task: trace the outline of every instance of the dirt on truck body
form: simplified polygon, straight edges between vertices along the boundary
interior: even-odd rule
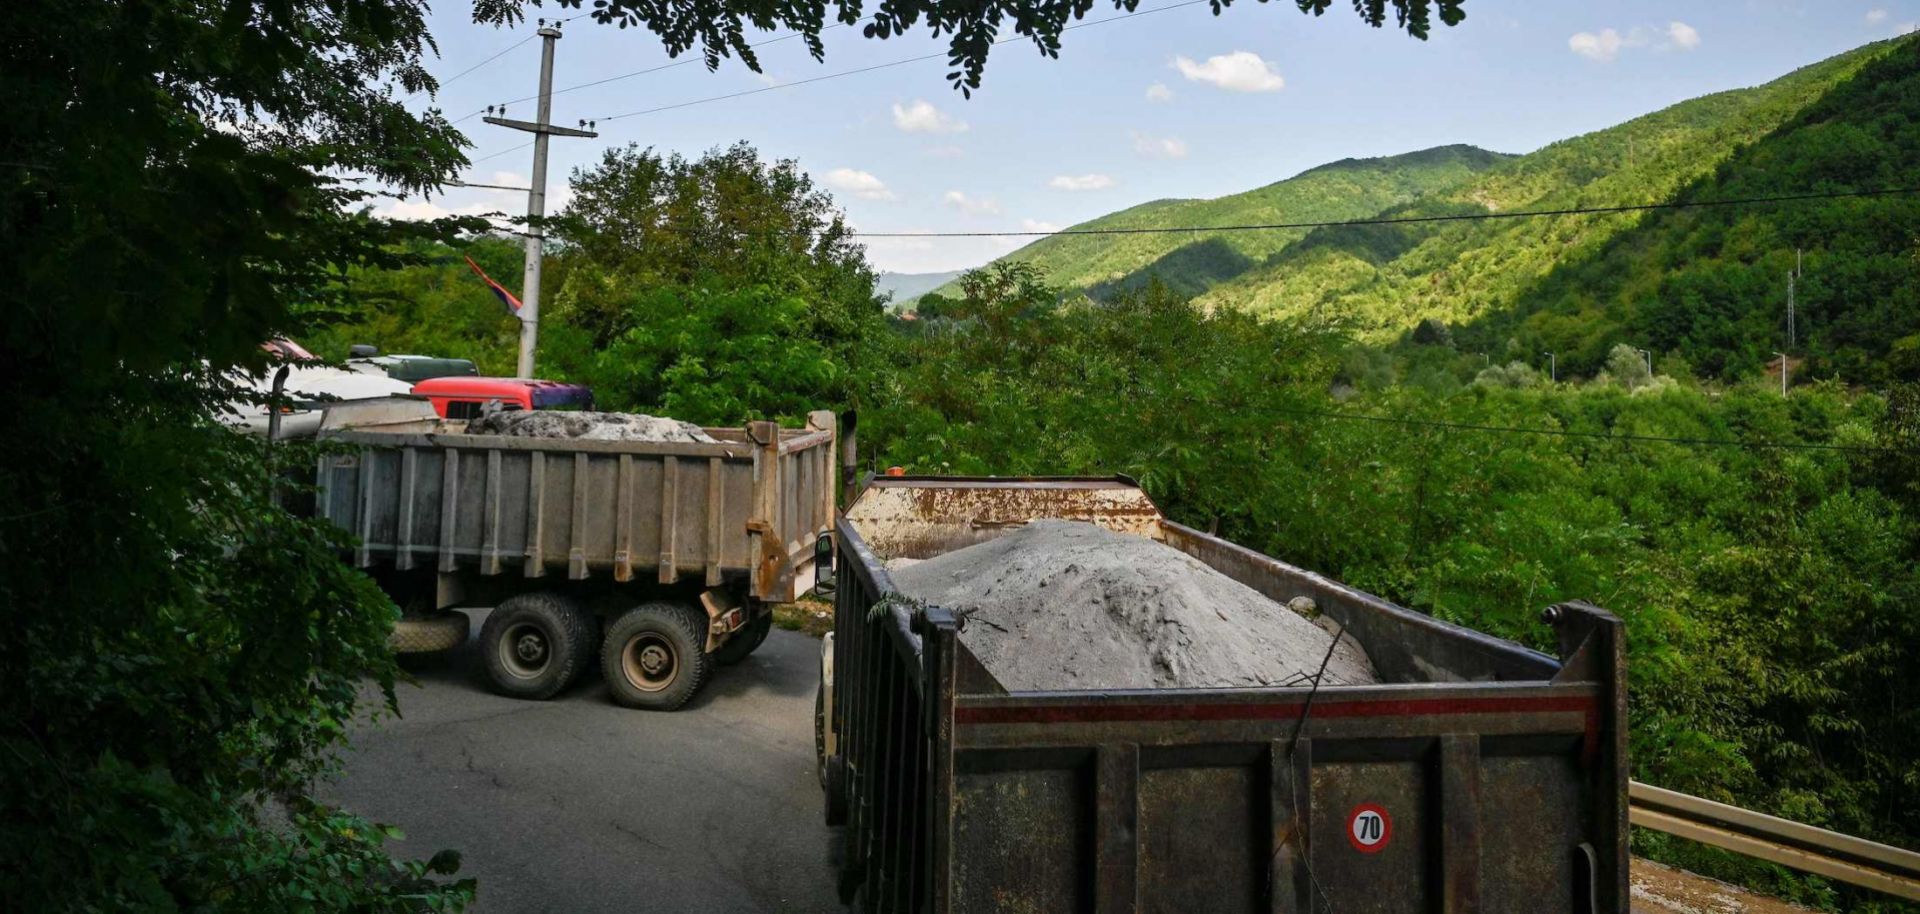
[[[874,480],[843,513],[832,533],[835,629],[823,652],[816,744],[828,823],[842,825],[841,894],[867,912],[1307,912],[1336,911],[1627,912],[1625,649],[1619,621],[1600,608],[1572,602],[1545,610],[1560,647],[1553,656],[1445,623],[1164,518],[1137,486],[1124,479],[1031,480],[886,477]],[[884,559],[933,559],[1047,519],[1079,521],[1169,546],[1280,605],[1305,597],[1363,647],[1379,681],[1222,688],[1012,688],[975,654],[953,609],[904,596]]]
[[[396,650],[440,650],[467,642],[466,617],[448,606],[493,606],[481,633],[481,653],[494,688],[516,698],[547,699],[595,668],[603,675],[615,700],[633,707],[672,710],[689,700],[717,666],[737,662],[761,644],[772,625],[772,605],[789,602],[812,586],[813,539],[829,527],[834,513],[836,422],[832,412],[814,412],[802,429],[760,421],[741,428],[700,428],[668,419],[607,413],[498,414],[469,422],[442,420],[425,401],[399,401],[330,415],[320,436],[350,447],[320,459],[316,513],[358,538],[352,559],[375,576],[408,614],[396,629]]]

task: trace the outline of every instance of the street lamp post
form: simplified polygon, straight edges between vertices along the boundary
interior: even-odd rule
[[[1643,349],[1637,349],[1636,351],[1643,355],[1650,379],[1653,375],[1653,367],[1649,350]]]

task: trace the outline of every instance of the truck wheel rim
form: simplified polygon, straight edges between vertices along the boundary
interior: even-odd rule
[[[623,671],[627,679],[634,687],[647,692],[661,691],[671,685],[677,676],[678,667],[677,656],[671,644],[661,635],[649,632],[639,634],[629,639],[622,652]]]
[[[536,678],[546,670],[552,659],[551,642],[543,628],[529,623],[519,623],[508,628],[498,645],[498,653],[503,667],[514,677],[527,679]]]

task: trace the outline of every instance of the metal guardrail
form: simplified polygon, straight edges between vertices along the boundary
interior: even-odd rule
[[[1766,861],[1911,900],[1920,900],[1920,853],[1870,841],[1632,781],[1629,790],[1631,824],[1678,836]]]

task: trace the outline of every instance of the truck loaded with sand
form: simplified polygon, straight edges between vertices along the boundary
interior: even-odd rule
[[[834,578],[835,628],[823,648],[815,740],[828,823],[841,826],[841,893],[868,912],[1154,911],[1625,911],[1628,905],[1623,629],[1605,610],[1574,602],[1545,610],[1560,647],[1554,656],[1448,624],[1169,520],[1127,479],[1019,480],[882,476],[858,495],[821,544],[814,570]]]
[[[764,641],[772,625],[771,608],[810,589],[814,538],[829,527],[834,511],[836,423],[832,412],[815,412],[801,429],[761,421],[739,428],[704,428],[667,418],[621,413],[529,410],[487,411],[470,419],[442,419],[425,400],[396,398],[335,406],[321,422],[320,436],[346,446],[320,460],[316,512],[359,539],[352,560],[375,577],[406,613],[395,629],[394,648],[403,653],[446,650],[469,642],[469,619],[453,607],[491,607],[478,642],[490,683],[503,694],[530,699],[551,698],[597,666],[616,701],[632,707],[672,711],[692,698],[716,666],[740,662]]]

